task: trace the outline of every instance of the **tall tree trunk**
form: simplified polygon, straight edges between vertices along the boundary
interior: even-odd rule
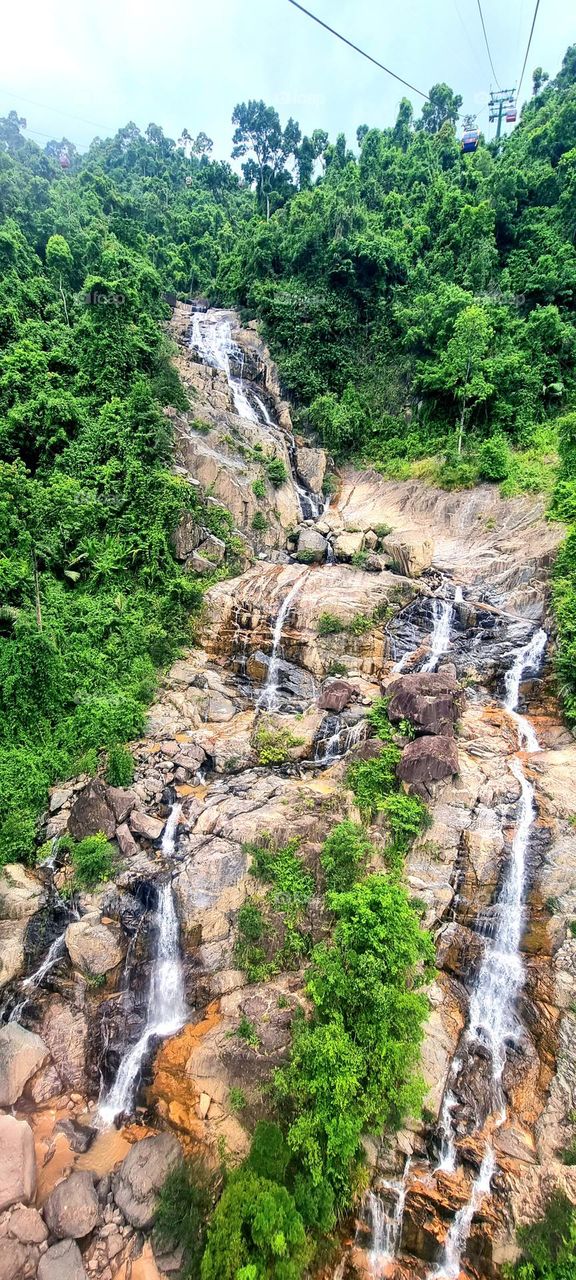
[[[457,452],[459,457],[461,456],[462,450],[463,439],[467,401],[467,397],[466,392],[469,380],[471,368],[471,357],[468,358],[463,395],[462,408],[460,417]]]

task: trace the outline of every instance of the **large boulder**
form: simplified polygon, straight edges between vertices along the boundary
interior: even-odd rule
[[[42,1023],[42,1037],[48,1048],[62,1084],[67,1090],[83,1092],[86,1088],[86,1058],[88,1027],[85,1015],[81,1010],[75,1010],[66,1000],[52,999],[46,1008]]]
[[[81,840],[86,837],[102,832],[109,838],[113,837],[115,833],[117,822],[113,807],[109,800],[106,786],[95,778],[80,793],[72,808],[68,822],[68,829],[74,840]]]
[[[164,826],[164,822],[149,815],[140,810],[134,809],[130,816],[130,826],[133,833],[144,837],[150,841],[154,842],[160,839]]]
[[[320,709],[338,714],[344,710],[351,701],[355,691],[353,687],[347,681],[340,679],[334,679],[326,681],[322,688],[318,701],[318,705]]]
[[[36,1193],[36,1166],[34,1140],[31,1128],[25,1120],[18,1120],[10,1115],[2,1114],[0,1118],[0,1212],[13,1204],[32,1202]]]
[[[434,673],[417,673],[400,676],[388,686],[386,691],[390,699],[388,706],[388,714],[391,721],[396,723],[404,719],[410,720],[417,730],[425,734],[442,735],[451,735],[460,709],[460,696],[458,684],[452,674]]]
[[[47,1047],[41,1038],[13,1021],[0,1028],[0,1107],[9,1107],[18,1101],[27,1082],[40,1068],[45,1063],[49,1056]]]
[[[326,557],[327,542],[326,538],[314,528],[310,528],[305,526],[299,531],[298,540],[298,554],[304,553],[307,561],[318,563],[322,563]]]
[[[335,540],[334,544],[335,556],[338,561],[351,561],[353,557],[361,551],[363,547],[364,534],[361,530],[354,532],[345,532],[338,535]]]
[[[321,493],[327,465],[326,455],[323,449],[306,447],[301,447],[296,450],[296,468],[299,477],[309,490],[317,494]]]
[[[453,736],[434,736],[417,738],[406,747],[397,768],[398,777],[403,782],[409,785],[417,792],[425,791],[429,784],[441,781],[457,774],[459,769],[457,748]]]
[[[9,1221],[9,1234],[24,1244],[41,1244],[47,1239],[48,1231],[43,1219],[38,1210],[32,1207],[19,1206],[11,1213]]]
[[[129,1223],[141,1230],[149,1229],[153,1224],[159,1192],[169,1174],[182,1159],[182,1152],[178,1141],[172,1134],[164,1133],[136,1142],[124,1159],[114,1180],[113,1193],[117,1205]]]
[[[35,877],[21,864],[14,863],[6,865],[0,873],[0,989],[22,973],[25,961],[24,942],[29,919],[44,905],[47,896],[43,887]]]
[[[92,1174],[86,1171],[75,1171],[57,1185],[44,1203],[44,1216],[50,1232],[59,1239],[79,1239],[89,1234],[97,1224],[100,1214],[100,1206],[94,1183]]]
[[[97,921],[84,918],[69,925],[66,934],[66,946],[73,965],[93,977],[101,976],[117,966],[124,957],[124,948],[118,933]]]
[[[418,578],[431,567],[434,551],[434,544],[428,539],[420,539],[398,534],[386,537],[383,541],[382,546],[383,551],[397,572],[411,578]]]
[[[82,1256],[78,1247],[72,1239],[66,1239],[55,1244],[41,1257],[38,1268],[38,1280],[86,1280],[86,1274],[82,1260]]]

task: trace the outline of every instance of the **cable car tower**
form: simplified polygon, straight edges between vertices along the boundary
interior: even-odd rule
[[[504,117],[508,123],[515,123],[517,116],[515,95],[514,90],[501,90],[497,91],[491,91],[489,105],[489,118],[490,122],[497,121],[496,142],[500,140],[502,129],[502,124]]]

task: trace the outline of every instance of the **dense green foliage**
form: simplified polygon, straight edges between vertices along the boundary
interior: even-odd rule
[[[112,874],[114,862],[114,850],[104,833],[100,832],[92,836],[88,836],[76,843],[69,837],[65,837],[61,843],[64,851],[68,852],[73,869],[73,888],[84,889],[94,889],[97,885],[110,879]]]
[[[435,86],[419,120],[413,121],[411,105],[404,99],[393,127],[359,129],[360,155],[349,152],[342,138],[324,152],[324,178],[277,195],[278,211],[245,229],[222,261],[217,282],[222,297],[257,312],[263,320],[286,385],[327,447],[338,455],[359,453],[387,463],[443,451],[454,483],[471,483],[479,475],[503,481],[511,471],[510,445],[528,447],[540,427],[573,402],[576,389],[576,261],[574,212],[576,125],[576,51],[570,48],[557,79],[546,84],[523,109],[521,123],[499,147],[482,143],[475,154],[463,155],[454,127],[456,98],[446,86]],[[467,474],[456,452],[469,446],[476,459]],[[492,450],[481,447],[491,436],[498,439]]]
[[[51,781],[98,762],[93,752],[111,748],[107,769],[119,782],[129,774],[117,753],[118,744],[140,734],[157,667],[169,662],[188,633],[188,618],[202,597],[197,582],[179,569],[170,538],[182,512],[191,511],[218,535],[229,538],[230,518],[213,507],[205,511],[192,488],[170,472],[171,428],[162,406],[186,407],[185,397],[170,364],[161,322],[170,314],[162,296],[164,288],[206,287],[217,269],[220,233],[226,240],[231,210],[252,210],[252,199],[227,167],[177,148],[153,125],[144,137],[131,125],[109,141],[95,143],[82,162],[75,156],[73,171],[62,174],[50,148],[44,153],[23,138],[14,119],[0,125],[0,860],[32,856],[36,819]]]
[[[214,1199],[216,1187],[216,1179],[199,1158],[193,1158],[176,1166],[168,1176],[161,1190],[156,1211],[154,1230],[155,1243],[159,1252],[171,1252],[183,1248],[183,1265],[179,1274],[183,1280],[199,1280],[201,1259],[204,1251],[208,1222]]]

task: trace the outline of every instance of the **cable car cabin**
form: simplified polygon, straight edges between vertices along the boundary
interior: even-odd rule
[[[59,157],[59,161],[61,168],[65,169],[69,168],[71,163],[69,155],[66,151],[61,151]]]
[[[515,108],[512,108],[507,111],[505,118],[507,123],[515,123],[517,119],[517,112]]]
[[[462,139],[461,145],[463,153],[471,153],[476,151],[478,147],[480,138],[480,131],[477,129],[469,129],[464,132]]]

